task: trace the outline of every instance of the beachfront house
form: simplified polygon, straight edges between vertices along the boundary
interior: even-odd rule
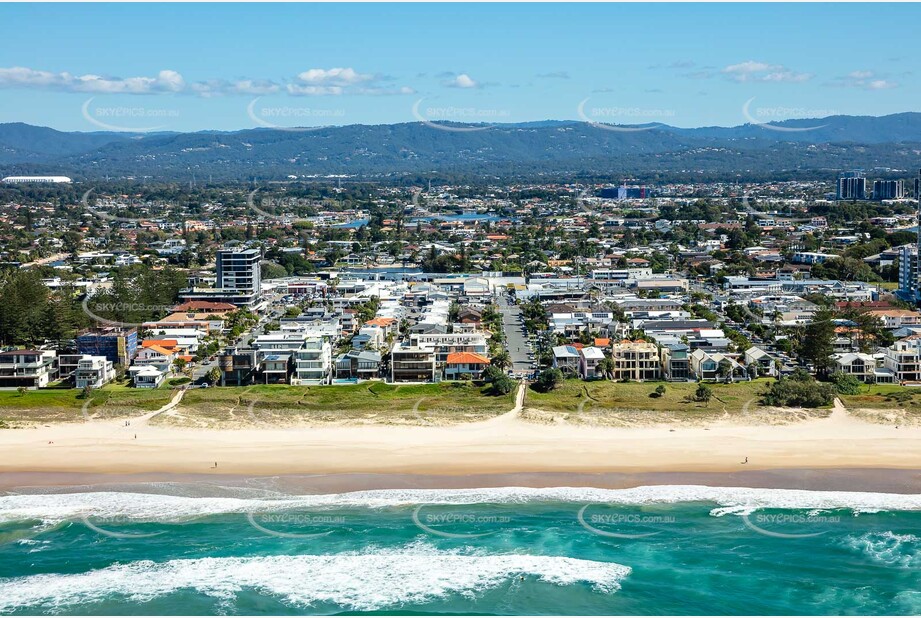
[[[470,352],[455,352],[448,355],[445,367],[445,377],[449,380],[458,380],[465,379],[475,380],[480,378],[484,369],[489,366],[490,362],[486,356]]]
[[[73,374],[76,388],[81,389],[87,388],[96,389],[113,380],[116,374],[112,361],[103,356],[97,356],[85,355],[77,362],[77,367]]]

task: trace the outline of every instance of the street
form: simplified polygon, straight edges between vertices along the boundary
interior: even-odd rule
[[[505,290],[498,290],[497,295],[497,305],[502,316],[504,333],[506,338],[506,346],[512,360],[511,372],[514,374],[529,375],[533,370],[532,366],[531,351],[523,325],[520,318],[521,312],[518,306],[509,302]]]

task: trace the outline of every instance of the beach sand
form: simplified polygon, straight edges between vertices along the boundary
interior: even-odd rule
[[[521,420],[518,409],[487,421],[453,426],[324,426],[287,428],[195,429],[149,423],[156,412],[130,420],[101,420],[0,431],[0,471],[8,487],[10,473],[64,473],[110,475],[232,475],[241,476],[365,474],[372,475],[422,475],[428,477],[470,477],[474,475],[549,474],[582,474],[731,473],[794,469],[827,470],[867,469],[921,471],[921,427],[870,423],[850,415],[839,404],[830,416],[783,425],[748,425],[726,420],[695,427],[656,425],[624,428],[588,426],[562,423],[540,424]]]

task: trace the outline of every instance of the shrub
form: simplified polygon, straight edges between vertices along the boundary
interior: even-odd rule
[[[838,371],[831,374],[830,378],[838,393],[844,395],[857,395],[860,393],[861,383],[855,376]]]
[[[551,368],[545,370],[540,373],[534,385],[537,390],[544,392],[548,392],[557,388],[563,382],[563,374],[558,368]]]
[[[808,381],[791,377],[789,378],[782,378],[773,383],[762,398],[762,403],[767,406],[786,407],[798,407],[815,408],[831,404],[836,393],[834,385],[819,383],[810,377]]]

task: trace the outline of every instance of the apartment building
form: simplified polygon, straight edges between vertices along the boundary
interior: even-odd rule
[[[661,378],[661,368],[658,347],[653,343],[642,341],[624,341],[612,343],[612,358],[614,362],[614,380],[632,380],[636,381],[657,380]]]
[[[435,351],[437,363],[446,363],[450,354],[458,352],[466,352],[488,357],[489,349],[488,342],[484,334],[480,333],[416,333],[409,336],[409,346],[414,347],[430,348]]]

